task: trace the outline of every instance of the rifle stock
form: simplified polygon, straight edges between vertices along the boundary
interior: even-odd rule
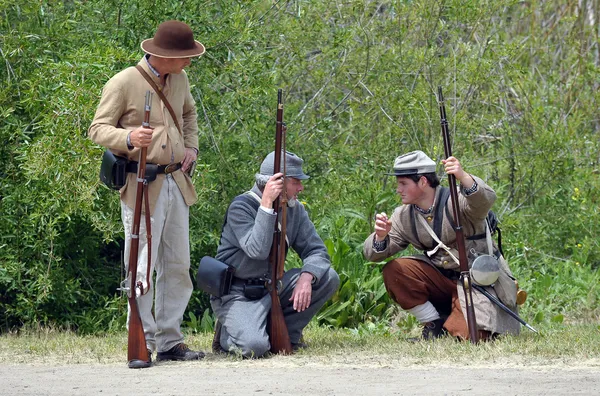
[[[281,284],[281,279],[283,275],[286,254],[285,243],[287,208],[287,199],[285,187],[285,156],[283,161],[284,189],[282,193],[282,198],[277,198],[273,205],[274,212],[279,214],[281,225],[281,231],[278,226],[278,222],[275,223],[273,235],[273,241],[270,256],[270,275],[269,292],[271,297],[272,305],[269,318],[269,332],[271,348],[271,352],[275,353],[292,354],[292,348],[279,297],[279,288]],[[273,174],[281,172],[281,156],[283,150],[285,153],[285,138],[283,128],[283,113],[282,90],[278,89],[278,95],[277,118],[276,124],[274,166]]]
[[[456,184],[456,179],[454,175],[450,174],[448,176],[450,195],[453,207],[453,214],[455,226],[457,249],[459,254],[460,276],[459,280],[464,290],[469,336],[472,343],[476,344],[478,341],[478,333],[474,307],[472,296],[472,281],[470,275],[465,245],[465,239],[463,230],[461,225],[458,196]],[[448,158],[452,156],[450,137],[441,85],[438,88],[438,100],[439,104],[441,129],[444,145],[445,157]]]
[[[141,294],[145,294],[142,282],[137,280],[137,275],[139,244],[139,234],[142,206],[142,201],[145,205],[145,214],[147,238],[148,258],[148,273],[150,267],[152,238],[151,240],[151,230],[150,213],[147,190],[147,183],[145,179],[147,148],[143,147],[140,151],[138,164],[136,198],[131,235],[131,239],[130,252],[128,266],[128,284],[126,288],[128,293],[129,315],[128,338],[128,363],[130,368],[144,368],[150,366],[143,326],[137,302],[137,291],[139,288]],[[152,97],[152,93],[147,90],[145,101],[145,110],[143,126],[149,127],[150,116]]]

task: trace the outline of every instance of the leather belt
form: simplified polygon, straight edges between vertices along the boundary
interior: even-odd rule
[[[248,278],[250,279],[239,278],[234,276],[232,282],[233,285],[240,286],[251,284],[258,285],[266,285],[266,279],[262,278]]]
[[[157,174],[169,174],[175,171],[180,169],[183,165],[180,163],[173,163],[166,165],[157,165]],[[137,173],[138,167],[138,162],[131,161],[133,162],[128,162],[126,167],[126,171],[130,173]],[[149,165],[154,165],[152,164],[146,164]]]

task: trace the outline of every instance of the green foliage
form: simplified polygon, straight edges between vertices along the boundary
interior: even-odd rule
[[[208,309],[204,311],[201,317],[197,317],[193,312],[189,312],[189,321],[184,322],[184,326],[189,330],[194,333],[203,332],[213,332],[215,324],[215,320],[213,316]]]
[[[355,328],[364,322],[375,322],[389,319],[395,308],[388,295],[382,280],[379,266],[364,262],[359,244],[354,250],[342,239],[333,240],[327,239],[325,243],[332,260],[332,266],[338,273],[340,277],[340,287],[334,296],[325,305],[316,317],[317,322],[335,327],[348,327]],[[344,220],[341,216],[338,220]]]
[[[97,174],[102,150],[85,137],[103,85],[116,72],[139,61],[139,42],[151,36],[160,21],[173,18],[188,22],[208,52],[188,69],[198,109],[201,153],[195,183],[200,200],[190,211],[192,276],[201,256],[215,253],[225,207],[234,196],[250,187],[260,160],[272,149],[276,88],[284,88],[289,149],[304,157],[311,178],[303,198],[327,246],[342,280],[340,291],[318,316],[319,323],[360,329],[360,323],[389,320],[395,309],[384,291],[378,266],[363,262],[360,245],[370,232],[375,211],[392,212],[397,203],[393,179],[383,176],[398,154],[420,148],[438,160],[443,154],[434,91],[443,85],[455,151],[468,171],[486,179],[499,194],[495,208],[504,230],[504,251],[522,286],[530,296],[521,314],[544,321],[573,321],[598,317],[600,251],[597,237],[600,122],[598,118],[600,57],[596,27],[589,24],[591,9],[579,9],[578,3],[555,0],[545,2],[397,1],[349,1],[338,3],[299,0],[214,2],[161,0],[40,2],[0,0],[0,138],[4,144],[0,148],[0,330],[32,323],[68,325],[83,332],[106,331],[122,326],[125,302],[118,292],[122,235],[118,197],[99,183]],[[198,331],[211,328],[208,297],[195,291],[186,314],[188,326]],[[296,257],[289,265],[300,265]]]

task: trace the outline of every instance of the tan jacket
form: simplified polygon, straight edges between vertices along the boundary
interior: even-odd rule
[[[396,254],[411,245],[418,250],[424,251],[433,249],[437,244],[415,216],[423,216],[433,229],[434,219],[432,215],[425,215],[411,208],[412,205],[402,205],[396,209],[391,217],[392,227],[387,239],[387,248],[381,252],[376,252],[373,248],[374,232],[365,240],[363,252],[366,259],[372,261],[381,261]],[[458,196],[461,215],[461,224],[465,238],[480,234],[485,234],[485,219],[496,198],[495,192],[480,178],[473,176],[478,185],[477,191],[468,196],[462,195],[462,185]],[[483,295],[473,289],[473,299],[476,310],[476,318],[479,328],[499,333],[509,332],[515,334],[519,332],[520,324],[491,302]],[[499,279],[494,286],[485,289],[493,295],[497,295],[509,308],[516,312],[516,286],[510,269],[502,256],[500,262],[501,273]],[[452,254],[458,257],[458,253],[456,249],[456,233],[447,215],[449,213],[453,221],[453,206],[450,198],[448,198],[448,211],[444,210],[442,224],[440,240],[451,249]],[[441,268],[459,271],[459,266],[444,249],[440,249],[430,257],[424,254],[411,257]],[[488,253],[486,238],[475,240],[465,240],[467,255],[472,251],[484,254]],[[457,285],[461,306],[465,308],[463,286]],[[434,203],[434,213],[441,191],[441,187],[437,187]]]
[[[170,103],[184,134],[179,132],[167,109],[152,88],[135,67],[129,67],[112,77],[103,88],[102,96],[93,121],[88,132],[90,138],[96,143],[108,148],[117,155],[124,156],[133,161],[138,161],[140,148],[129,150],[126,143],[128,133],[141,125],[144,117],[145,94],[149,89],[153,94],[150,124],[154,129],[152,142],[147,151],[147,162],[162,165],[181,162],[184,158],[185,148],[198,148],[198,137],[197,116],[195,102],[191,94],[187,75],[184,70],[179,74],[169,74],[162,91]],[[174,179],[180,190],[187,205],[192,205],[198,200],[190,176],[180,170],[172,173]],[[120,191],[122,201],[131,208],[135,207],[136,184],[136,173],[129,173],[126,184]],[[166,176],[164,174],[159,176],[149,186],[150,211],[153,212],[160,189]],[[139,64],[156,83],[160,88],[159,79],[149,69],[146,61],[142,58]]]

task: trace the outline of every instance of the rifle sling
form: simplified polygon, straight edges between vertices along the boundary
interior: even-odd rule
[[[136,65],[136,68],[154,90],[167,108],[178,130],[182,135],[182,131],[179,125],[178,120],[172,107],[169,102],[165,96],[152,79],[143,69],[140,65]]]

